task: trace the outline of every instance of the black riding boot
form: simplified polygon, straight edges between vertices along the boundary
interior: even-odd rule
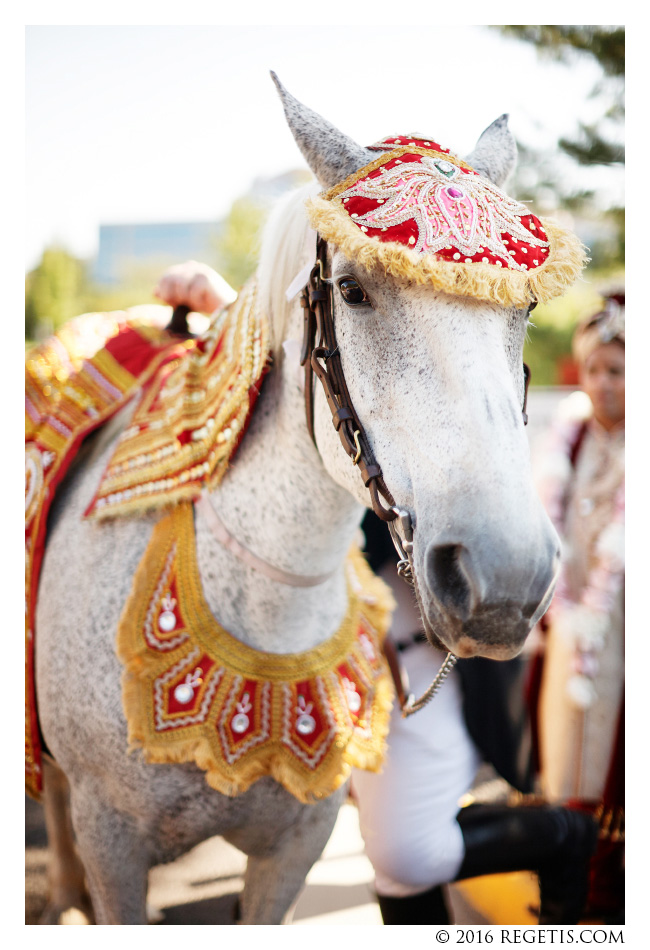
[[[540,924],[578,924],[588,894],[590,858],[597,845],[597,825],[589,815],[562,807],[540,806],[513,806],[476,804],[461,809],[457,817],[465,842],[465,856],[456,880],[460,880],[484,875],[522,870],[536,871],[539,877],[540,889]]]
[[[538,872],[540,884],[540,924],[553,925],[578,923],[585,904],[589,885],[589,863],[597,842],[597,827],[590,815],[560,807],[487,805],[477,804],[462,808],[457,818],[464,837],[465,855],[455,881],[484,875],[526,870]],[[449,917],[442,888],[438,885],[423,893],[403,898],[377,896],[384,924],[447,924]]]
[[[386,925],[419,924],[448,924],[450,920],[444,897],[442,886],[436,886],[422,893],[405,897],[393,897],[377,895],[383,922]]]

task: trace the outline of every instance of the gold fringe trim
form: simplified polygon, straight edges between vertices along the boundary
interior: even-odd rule
[[[307,215],[313,227],[328,241],[334,244],[348,257],[368,271],[382,269],[385,273],[420,284],[429,284],[446,293],[477,298],[506,306],[526,307],[534,299],[544,303],[564,293],[579,276],[588,259],[585,248],[574,234],[554,222],[540,219],[550,243],[550,253],[543,265],[526,273],[481,263],[454,263],[441,260],[430,254],[420,254],[396,242],[383,242],[363,234],[337,202],[317,197],[306,201]]]
[[[218,792],[230,797],[237,797],[262,777],[272,777],[296,798],[307,805],[328,797],[348,779],[353,768],[376,772],[381,771],[394,696],[390,683],[385,678],[377,681],[373,703],[373,739],[377,750],[372,752],[358,741],[351,730],[349,735],[341,734],[337,741],[338,755],[330,756],[312,772],[301,766],[297,759],[288,759],[287,750],[270,747],[265,750],[265,754],[241,764],[235,769],[226,767],[224,762],[216,757],[210,742],[205,736],[184,740],[173,745],[154,741],[142,727],[143,715],[140,684],[134,674],[124,673],[122,684],[123,707],[129,726],[129,753],[141,751],[146,762],[156,764],[193,763],[204,772],[207,783]]]
[[[118,629],[116,652],[125,668],[122,679],[122,702],[128,725],[129,751],[140,749],[148,763],[193,762],[206,773],[206,781],[216,790],[231,796],[241,794],[262,776],[271,776],[302,802],[313,802],[330,794],[347,779],[353,767],[376,771],[381,768],[393,699],[393,686],[380,647],[390,622],[394,601],[388,587],[372,573],[361,552],[353,548],[347,560],[349,603],[342,625],[333,637],[309,651],[293,654],[269,654],[254,649],[235,639],[216,622],[204,600],[196,558],[192,505],[180,504],[157,524],[134,578],[131,594],[126,602]],[[320,677],[339,731],[316,767],[303,761],[282,740],[285,718],[283,686],[311,680]],[[190,655],[196,651],[209,657],[212,663],[204,689],[212,682],[218,668],[224,672],[201,719],[174,730],[157,729],[154,684],[176,666],[181,677],[195,662]],[[267,685],[269,735],[231,763],[223,755],[217,724],[231,700],[235,677]],[[159,652],[149,647],[143,633],[146,618],[155,623],[155,598],[174,581],[179,611],[185,625],[177,629],[190,635],[172,649]],[[366,722],[353,723],[347,710],[339,704],[336,682],[329,679],[341,663],[352,663],[366,685]],[[357,637],[360,623],[373,642],[376,658],[374,665],[364,657]]]

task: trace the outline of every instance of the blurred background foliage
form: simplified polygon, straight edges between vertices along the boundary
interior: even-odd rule
[[[623,26],[503,25],[491,27],[513,42],[532,43],[539,57],[551,58],[568,65],[580,58],[589,58],[598,68],[598,78],[590,94],[598,107],[600,119],[587,125],[577,120],[575,135],[560,139],[547,151],[534,150],[518,141],[518,165],[508,190],[521,200],[530,201],[538,214],[555,217],[573,227],[580,235],[587,234],[590,263],[581,280],[563,297],[535,308],[524,356],[531,367],[533,385],[574,384],[577,378],[570,352],[571,336],[577,322],[601,306],[601,294],[624,286],[625,236],[625,214],[623,206],[604,204],[597,189],[576,187],[576,169],[600,167],[604,169],[624,166],[625,70],[625,31]],[[564,175],[557,172],[566,167],[571,173]]]
[[[145,303],[159,303],[151,293],[168,262],[160,263],[153,258],[145,263],[132,264],[123,274],[118,286],[114,287],[95,283],[92,277],[92,261],[84,261],[74,257],[64,247],[52,246],[45,250],[37,267],[26,275],[25,316],[25,331],[26,345],[42,340],[70,319],[83,313],[123,309]],[[203,261],[218,270],[235,289],[239,290],[256,269],[259,251],[260,232],[268,211],[267,205],[244,196],[235,200],[225,220],[220,238],[214,242],[213,254]]]
[[[538,215],[553,217],[575,229],[589,247],[590,263],[582,280],[563,297],[534,309],[524,357],[531,367],[533,385],[574,385],[576,372],[570,357],[571,335],[578,320],[599,308],[602,293],[624,285],[625,228],[624,207],[604,204],[597,188],[576,187],[576,169],[587,167],[620,168],[624,163],[624,96],[625,30],[621,26],[509,25],[485,28],[500,32],[508,42],[533,44],[538,56],[569,64],[579,57],[587,57],[598,66],[598,79],[591,93],[599,108],[600,119],[587,125],[576,120],[575,134],[555,142],[546,150],[532,149],[526,142],[518,142],[519,157],[517,170],[507,188],[510,194],[529,203]],[[132,266],[115,288],[94,284],[91,261],[78,260],[61,247],[47,247],[38,266],[26,276],[25,341],[40,340],[71,318],[85,312],[119,309],[153,301],[152,292],[162,270],[154,261]],[[238,290],[257,266],[260,230],[269,206],[250,195],[241,195],[233,202],[208,263],[220,272]],[[574,174],[562,174],[567,168]]]

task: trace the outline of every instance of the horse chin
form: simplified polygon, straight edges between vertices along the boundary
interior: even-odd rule
[[[520,653],[532,628],[531,619],[523,616],[517,608],[510,606],[481,610],[478,615],[462,620],[439,609],[424,611],[420,602],[421,613],[424,631],[430,643],[437,648],[453,654],[459,658],[481,657],[502,661],[512,659]]]

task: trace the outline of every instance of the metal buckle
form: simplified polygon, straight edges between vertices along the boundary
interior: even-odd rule
[[[352,459],[353,466],[357,464],[361,456],[361,449],[359,441],[360,430],[355,430],[354,435],[354,439],[356,450],[356,455]]]
[[[398,557],[397,572],[410,586],[414,586],[414,581],[411,560],[413,549],[413,523],[410,513],[404,509],[394,506],[390,509],[396,514],[396,519],[387,523]],[[399,521],[401,527],[403,539],[397,530],[396,521]]]

